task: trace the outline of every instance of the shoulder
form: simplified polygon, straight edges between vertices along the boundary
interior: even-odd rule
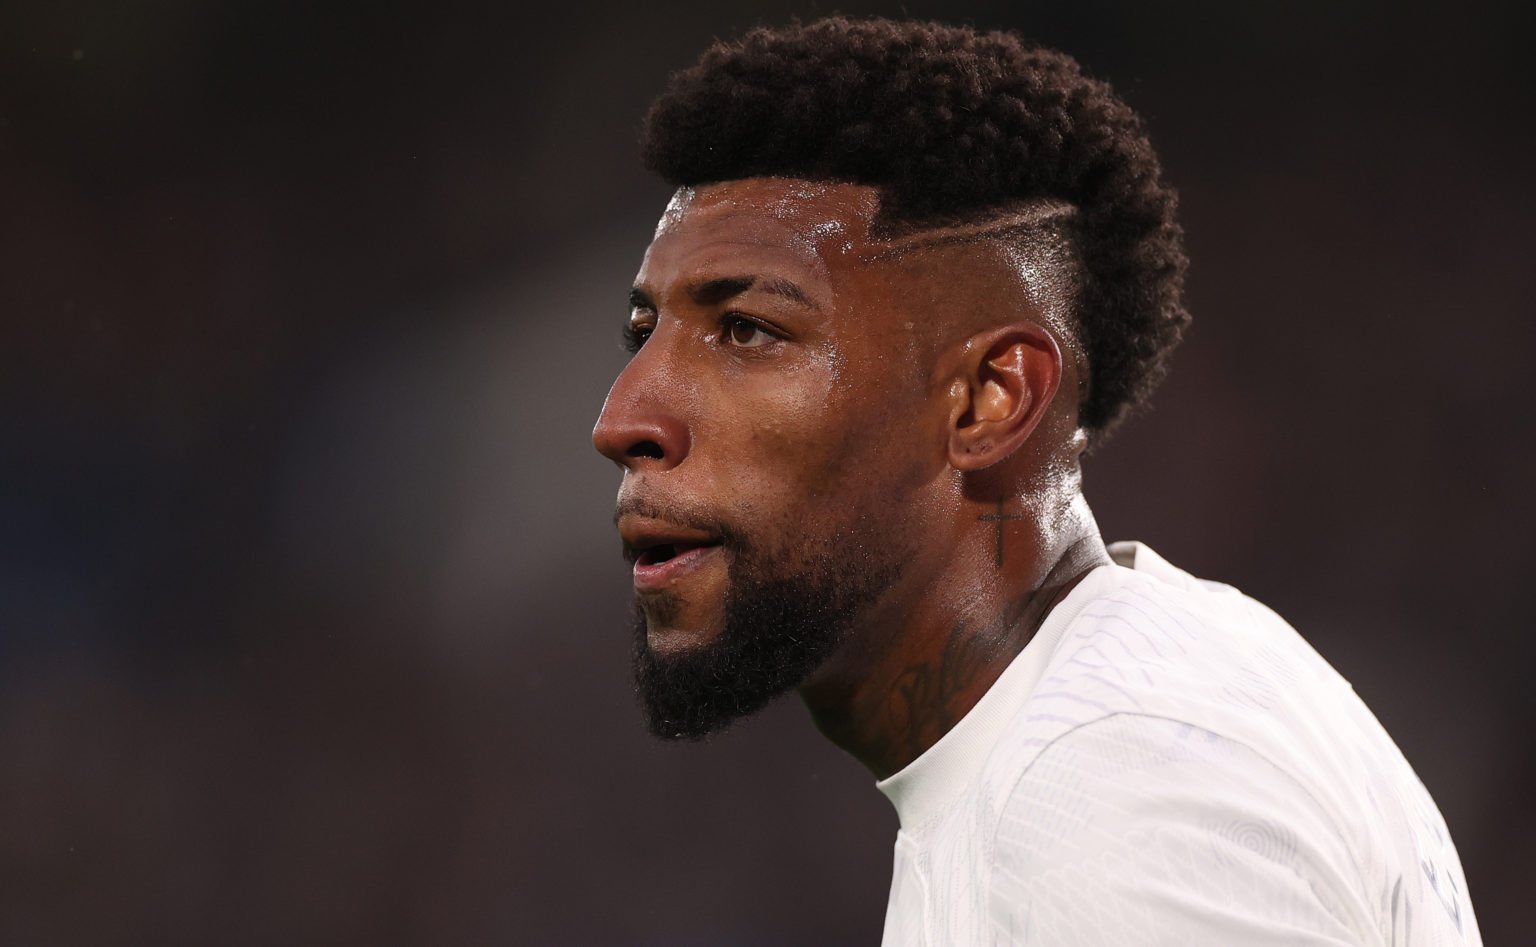
[[[1073,727],[1039,752],[1001,797],[994,841],[988,912],[1002,925],[1029,925],[1047,942],[1066,944],[1174,942],[1285,943],[1306,935],[1324,943],[1360,943],[1374,928],[1371,911],[1357,897],[1356,867],[1325,806],[1288,772],[1245,744],[1180,720],[1120,711]],[[1272,933],[1262,940],[1248,937],[1254,929]]]
[[[1340,726],[1358,711],[1368,715],[1350,687],[1281,618],[1233,588],[1195,579],[1159,560],[1116,570],[1115,582],[1083,606],[1057,640],[1038,684],[1021,704],[988,763],[991,776],[1005,793],[1077,778],[1125,781],[1133,796],[1148,769],[1171,777],[1163,789],[1182,792],[1196,802],[1204,769],[1219,769],[1231,779],[1282,787],[1334,822],[1340,821],[1341,801],[1328,791],[1347,777],[1337,748],[1349,735]]]
[[[1036,738],[1048,741],[1074,726],[1108,714],[1124,713],[1176,719],[1250,745],[1276,760],[1310,755],[1307,738],[1317,735],[1311,723],[1326,711],[1364,709],[1348,683],[1279,615],[1231,586],[1194,578],[1138,544],[1130,550],[1118,545],[1112,548],[1135,567],[1112,566],[1114,581],[1082,606],[1056,641],[1042,677],[1023,707],[1018,722]]]
[[[1275,613],[1230,587],[1203,582],[1159,561],[1117,568],[1054,634],[1040,678],[1015,711],[982,771],[981,828],[992,867],[987,876],[988,915],[1010,939],[1026,928],[1044,942],[1067,944],[1202,943],[1375,943],[1385,941],[1410,909],[1443,893],[1424,883],[1413,813],[1432,828],[1442,826],[1431,801],[1392,741],[1346,682]],[[1452,870],[1445,890],[1466,888]],[[1462,917],[1447,906],[1458,932]]]
[[[1150,551],[1141,549],[1137,570],[1119,567],[1058,633],[1037,683],[1018,707],[1007,738],[998,748],[1001,766],[1018,772],[1034,755],[1077,728],[1117,714],[1178,721],[1256,748],[1277,761],[1308,754],[1301,738],[1314,732],[1306,719],[1321,707],[1359,704],[1348,684],[1272,611],[1230,587],[1193,578],[1158,559],[1147,564]]]

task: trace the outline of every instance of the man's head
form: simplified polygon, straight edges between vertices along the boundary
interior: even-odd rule
[[[708,51],[698,67],[678,74],[646,119],[646,163],[679,189],[659,225],[631,295],[632,362],[616,382],[593,436],[598,448],[625,468],[617,521],[636,566],[639,679],[658,734],[698,736],[804,682],[838,652],[871,650],[955,564],[972,503],[1051,492],[1089,438],[1101,436],[1150,388],[1187,318],[1177,298],[1184,264],[1172,203],[1137,118],[1102,85],[1081,76],[1070,59],[1008,37],[928,25],[833,20],[752,34]]]

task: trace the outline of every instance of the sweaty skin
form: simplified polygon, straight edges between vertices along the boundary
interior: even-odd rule
[[[1052,605],[1107,555],[1080,489],[1079,457],[1087,441],[1077,422],[1081,356],[1069,329],[1070,272],[1039,263],[1012,226],[936,239],[884,238],[877,224],[878,192],[860,185],[758,177],[680,190],[666,209],[636,279],[630,321],[641,347],[615,382],[593,434],[596,447],[625,470],[615,520],[635,563],[636,597],[645,614],[647,646],[661,656],[707,647],[721,627],[721,602],[732,578],[729,536],[748,536],[791,568],[834,549],[860,567],[898,567],[899,578],[863,611],[847,639],[799,689],[820,731],[884,778],[932,745],[971,708],[1028,640]]]

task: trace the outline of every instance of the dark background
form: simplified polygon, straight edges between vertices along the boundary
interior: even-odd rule
[[[713,37],[833,7],[699,2],[671,5],[320,4],[295,0],[30,2],[0,4],[0,944],[852,944],[878,941],[896,821],[865,772],[819,738],[793,700],[707,746],[658,747],[644,733],[628,685],[627,578],[609,520],[617,473],[590,449],[588,432],[617,369],[624,296],[667,190],[638,168],[634,135],[646,101]],[[1488,943],[1518,942],[1535,876],[1530,798],[1536,786],[1529,483],[1536,469],[1530,426],[1533,69],[1515,4],[1061,2],[907,5],[910,14],[1015,28],[1073,53],[1145,114],[1183,201],[1195,326],[1152,413],[1131,424],[1090,463],[1088,488],[1108,538],[1142,538],[1186,569],[1238,584],[1289,617],[1372,705],[1438,800],[1457,842]],[[844,4],[844,12],[900,12],[894,5]]]

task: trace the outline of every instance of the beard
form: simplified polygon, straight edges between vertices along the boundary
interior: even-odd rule
[[[895,548],[890,545],[857,540],[847,535],[828,541],[818,554],[801,558],[763,553],[734,531],[725,533],[722,545],[732,555],[719,632],[709,642],[676,654],[658,655],[647,646],[647,617],[637,601],[634,610],[634,669],[637,690],[652,734],[665,740],[700,739],[764,708],[779,696],[803,684],[844,643],[867,609],[898,579],[905,554],[889,553],[874,561],[870,550]],[[666,624],[669,600],[653,602],[653,617]]]

